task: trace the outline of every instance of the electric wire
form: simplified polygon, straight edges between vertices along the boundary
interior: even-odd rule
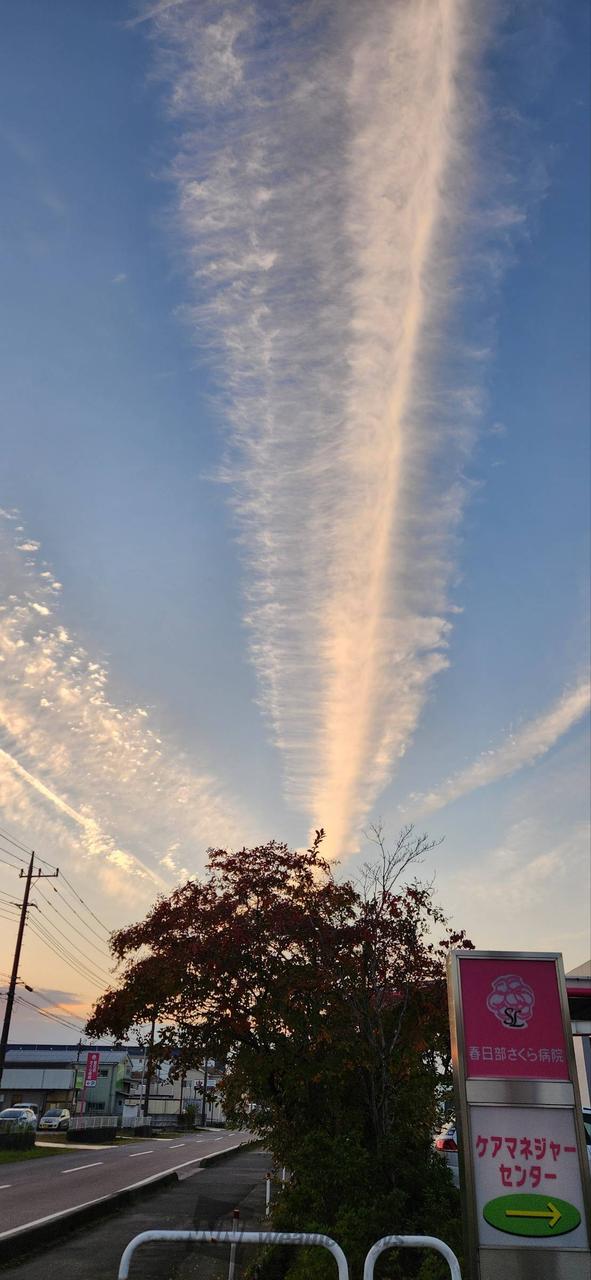
[[[30,856],[33,851],[18,840],[2,827],[0,827],[0,835],[22,851]]]
[[[77,917],[90,932],[104,944],[105,940],[84,918],[61,892],[55,884],[52,883],[47,885],[62,901],[69,911]],[[108,931],[109,934],[113,931]]]
[[[80,1034],[81,1028],[73,1023],[69,1022],[64,1019],[40,1009],[36,1004],[19,995],[15,996],[15,1003],[28,1006],[41,1016],[61,1025]]]
[[[62,872],[61,878],[80,903],[83,905],[92,917],[104,930],[109,936],[113,931],[107,928],[101,920],[76,891],[66,876]]]
[[[37,920],[29,920],[29,927],[36,936],[42,941],[65,963],[69,966],[88,982],[92,982],[93,987],[104,987],[104,979],[92,972],[68,953],[52,935],[47,933]]]
[[[80,957],[80,962],[90,970],[95,969],[99,975],[108,981],[109,977],[91,958],[88,963],[82,952],[75,942],[56,925],[52,920],[48,920],[44,912],[41,911],[44,926],[52,938],[54,929],[64,940],[67,946],[66,950],[71,947],[75,958]],[[57,943],[58,939],[54,939]]]
[[[94,942],[81,930],[68,919],[51,901],[47,899],[46,895],[42,894],[44,900],[49,908],[54,912],[74,931],[89,945],[93,947],[102,956],[103,960],[108,956],[108,951],[105,943],[101,948]],[[39,889],[42,890],[43,882],[39,882]]]

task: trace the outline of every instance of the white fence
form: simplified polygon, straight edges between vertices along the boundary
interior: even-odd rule
[[[101,1129],[118,1127],[120,1123],[120,1117],[116,1116],[100,1116],[83,1114],[85,1115],[74,1116],[70,1118],[68,1127],[70,1131],[92,1129]]]

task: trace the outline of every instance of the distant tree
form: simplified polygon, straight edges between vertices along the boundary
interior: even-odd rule
[[[358,1277],[366,1248],[378,1235],[398,1231],[443,1231],[457,1216],[456,1196],[443,1165],[432,1149],[442,1065],[449,1057],[444,958],[451,947],[472,946],[461,932],[451,932],[433,898],[432,886],[406,880],[409,871],[434,845],[409,826],[403,830],[393,850],[388,850],[380,827],[371,832],[378,849],[378,861],[365,867],[359,884],[340,879],[321,855],[322,830],[307,851],[295,851],[276,841],[250,849],[210,851],[204,880],[192,880],[155,904],[145,921],[117,932],[111,940],[113,955],[127,963],[120,986],[101,997],[88,1024],[89,1033],[124,1035],[145,1016],[157,993],[161,1055],[175,1048],[177,1073],[214,1053],[228,1061],[222,1093],[230,1122],[253,1126],[250,1104],[256,1104],[254,1124],[280,1164],[289,1167],[292,1177],[274,1215],[281,1229],[328,1231],[343,1243]],[[317,1251],[290,1253],[277,1272],[277,1257],[264,1264],[270,1275],[325,1276],[333,1264]],[[404,1258],[404,1275],[420,1274],[421,1260]],[[398,1277],[400,1264],[393,1256],[387,1274]]]

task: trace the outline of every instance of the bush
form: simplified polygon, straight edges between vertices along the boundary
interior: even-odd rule
[[[115,1143],[117,1135],[117,1127],[115,1123],[112,1127],[106,1127],[94,1128],[96,1127],[70,1129],[67,1133],[67,1142],[89,1143],[93,1145]]]
[[[35,1131],[32,1129],[15,1129],[0,1132],[0,1150],[29,1150],[34,1148],[35,1144]]]

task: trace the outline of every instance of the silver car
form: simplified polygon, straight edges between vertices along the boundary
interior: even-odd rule
[[[68,1130],[70,1119],[70,1111],[66,1108],[57,1108],[50,1108],[41,1118],[39,1122],[39,1130]]]
[[[29,1128],[36,1130],[37,1125],[37,1118],[35,1114],[31,1109],[23,1107],[11,1107],[0,1112],[0,1129]]]

